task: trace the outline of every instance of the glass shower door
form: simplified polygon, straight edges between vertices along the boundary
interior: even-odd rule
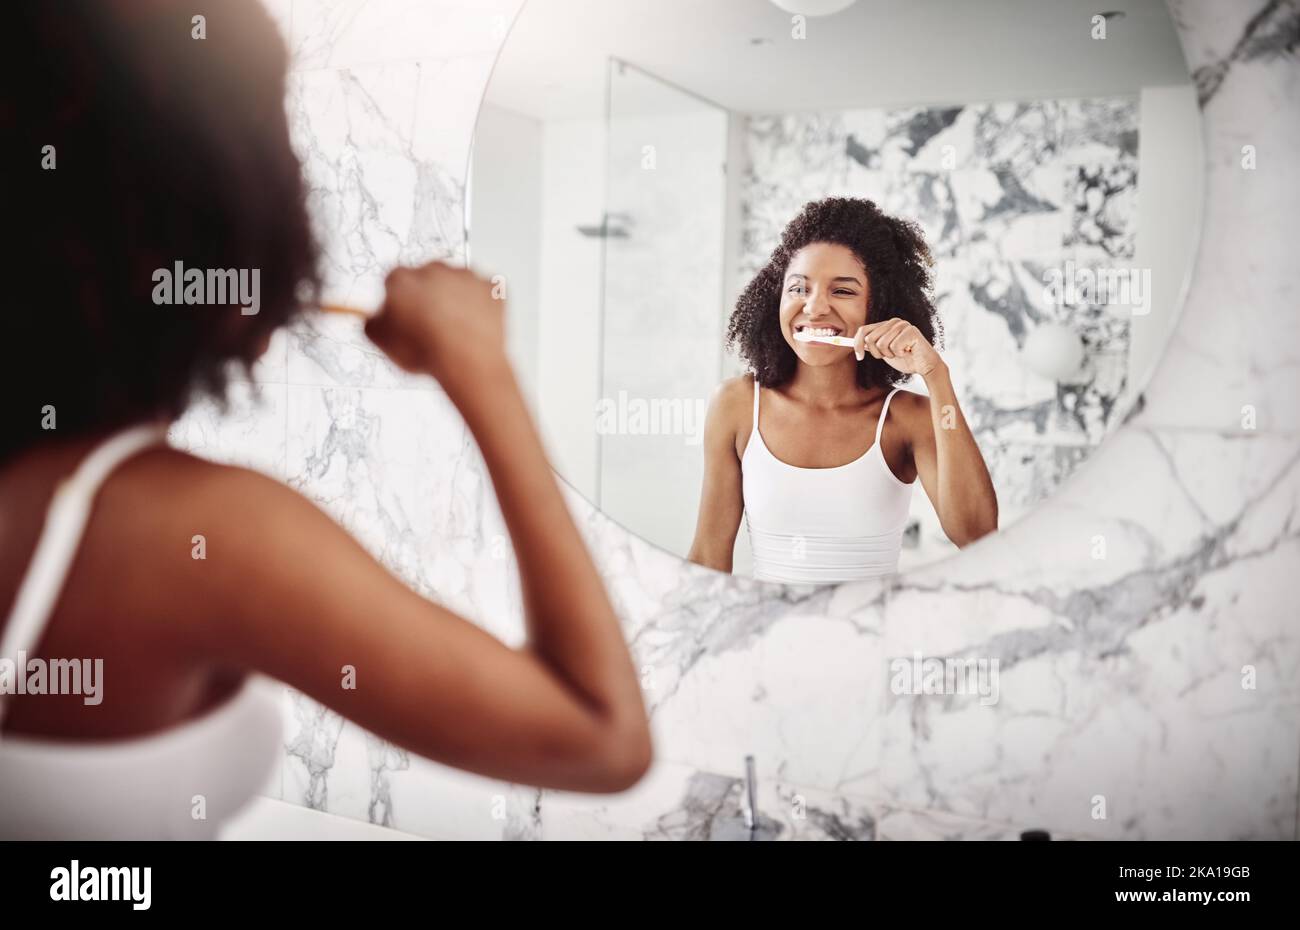
[[[702,440],[705,409],[722,373],[721,334],[723,320],[728,111],[625,62],[611,60],[608,77],[606,212],[597,234],[603,238],[600,389],[597,414],[599,506],[606,514],[656,544],[681,553],[687,549],[694,529],[703,463]]]

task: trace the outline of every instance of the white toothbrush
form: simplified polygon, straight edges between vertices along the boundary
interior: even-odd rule
[[[794,340],[802,342],[812,342],[851,348],[855,346],[854,339],[842,336],[824,336],[811,334],[805,331],[799,331],[794,334]]]

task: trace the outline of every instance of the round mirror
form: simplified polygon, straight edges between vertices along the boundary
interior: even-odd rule
[[[886,573],[939,559],[1014,521],[1048,497],[1135,408],[1179,312],[1199,233],[1202,165],[1197,97],[1164,2],[1132,0],[1109,12],[1076,1],[862,0],[830,4],[785,0],[528,0],[504,43],[475,128],[466,216],[472,265],[502,277],[509,303],[510,350],[560,475],[610,517],[655,545],[708,566],[784,583],[832,583]]]

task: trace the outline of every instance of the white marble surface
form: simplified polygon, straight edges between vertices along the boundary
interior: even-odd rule
[[[224,824],[219,835],[219,840],[239,842],[268,841],[311,841],[334,840],[359,841],[421,841],[425,838],[351,819],[337,816],[266,797],[257,797],[237,816]]]
[[[511,786],[451,771],[389,746],[299,695],[288,694],[283,800],[426,837],[702,837],[728,828],[746,753],[757,756],[762,811],[789,837],[1008,838],[1029,827],[1077,838],[1296,838],[1300,756],[1300,638],[1294,606],[1300,456],[1295,263],[1287,248],[1300,199],[1292,157],[1297,148],[1300,64],[1269,38],[1296,32],[1297,4],[1177,0],[1172,9],[1203,87],[1207,170],[1205,234],[1184,317],[1139,413],[1066,480],[1055,498],[1019,523],[948,560],[891,580],[819,590],[772,587],[691,567],[629,535],[576,498],[571,501],[622,612],[653,711],[659,761],[641,786],[614,798],[584,798]],[[327,508],[417,589],[461,609],[507,640],[521,635],[511,557],[477,451],[436,387],[391,376],[354,334],[291,337],[258,373],[268,379],[260,407],[238,396],[229,418],[197,409],[174,429],[178,444],[275,473]],[[280,0],[295,36],[299,67],[314,74],[330,112],[301,118],[313,126],[349,118],[375,158],[309,141],[308,171],[352,219],[324,229],[334,261],[367,287],[385,262],[454,248],[454,238],[425,234],[455,212],[477,83],[441,85],[420,103],[391,71],[427,47],[427,73],[492,49],[439,43],[482,27],[482,15],[457,20],[464,3],[328,2],[315,2]],[[972,697],[892,694],[889,660],[917,653],[999,661],[999,702],[985,707]],[[462,115],[429,150],[381,127],[436,122],[440,106]],[[419,6],[431,44],[402,37],[390,63],[382,40],[405,6]],[[1241,145],[1257,146],[1258,169],[1240,169]],[[1242,688],[1242,666],[1255,667],[1257,688]],[[1257,410],[1257,428],[1243,429],[1241,407]],[[408,202],[361,209],[377,194]],[[510,12],[515,2],[474,5]]]

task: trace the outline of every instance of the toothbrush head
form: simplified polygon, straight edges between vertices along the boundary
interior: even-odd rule
[[[806,343],[817,343],[852,348],[855,344],[853,339],[842,336],[829,336],[815,335],[803,330],[794,333],[794,340]]]
[[[322,303],[319,308],[322,311],[327,313],[353,316],[364,320],[368,319],[371,315],[365,311],[351,306],[329,303]]]

